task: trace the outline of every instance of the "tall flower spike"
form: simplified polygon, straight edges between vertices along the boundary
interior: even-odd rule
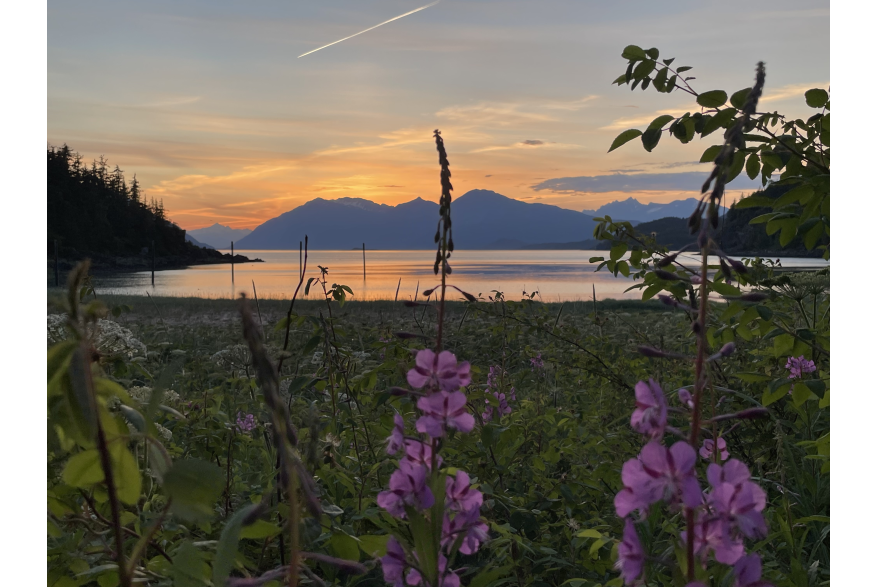
[[[380,492],[377,498],[378,505],[386,510],[393,516],[399,518],[406,518],[405,510],[406,506],[421,510],[427,509],[433,505],[434,497],[427,483],[427,468],[404,460],[399,463],[399,468],[390,476],[389,491]]]

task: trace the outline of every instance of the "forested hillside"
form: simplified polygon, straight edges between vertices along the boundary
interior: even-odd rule
[[[54,255],[54,240],[58,242],[60,256],[65,259],[78,259],[86,256],[102,260],[125,257],[144,257],[144,264],[154,241],[156,256],[161,259],[158,265],[213,262],[225,262],[228,255],[196,246],[186,240],[185,231],[167,219],[162,201],[144,199],[135,174],[129,185],[120,167],[116,166],[111,170],[106,159],[102,157],[88,165],[84,163],[81,156],[66,145],[60,148],[47,148],[47,159],[48,255]]]

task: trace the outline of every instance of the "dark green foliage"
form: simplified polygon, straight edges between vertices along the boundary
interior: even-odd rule
[[[139,256],[144,248],[151,249],[154,240],[158,257],[173,256],[189,259],[222,258],[221,253],[197,247],[186,241],[184,231],[168,219],[161,201],[145,202],[135,175],[130,185],[117,165],[111,172],[104,157],[88,166],[84,164],[80,156],[65,145],[57,149],[52,147],[47,150],[47,201],[48,255],[54,253],[54,240],[58,241],[62,257],[75,259],[87,256]]]

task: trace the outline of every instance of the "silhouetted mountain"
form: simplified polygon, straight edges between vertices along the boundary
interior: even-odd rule
[[[614,220],[618,221],[622,220],[644,222],[668,217],[683,218],[688,218],[697,206],[698,200],[694,198],[679,200],[664,204],[654,203],[643,204],[631,197],[622,201],[616,201],[606,204],[595,210],[583,210],[583,214],[599,217],[608,215]],[[724,213],[727,209],[722,206],[720,213]]]
[[[199,241],[187,233],[185,236],[186,240],[196,246],[208,249],[212,249],[216,248],[204,243]]]
[[[779,232],[772,235],[767,234],[763,224],[752,225],[748,223],[756,217],[772,211],[768,208],[739,208],[733,205],[721,219],[713,237],[717,245],[728,254],[744,256],[797,257],[820,257],[822,252],[816,249],[807,251],[800,236],[796,236],[785,248],[779,244]],[[657,243],[672,251],[696,241],[696,236],[691,235],[687,226],[687,218],[667,217],[636,225],[636,232],[648,236],[654,233]],[[778,198],[793,186],[772,185],[750,195],[767,197],[773,199]],[[611,248],[612,242],[603,240],[596,248],[603,250]],[[823,237],[818,244],[827,244],[827,238]]]
[[[393,206],[356,198],[329,200],[318,198],[262,224],[235,244],[242,249],[294,249],[307,233],[310,247],[316,249],[347,249],[359,247],[364,242],[369,249],[430,249],[434,247],[434,236],[438,221],[438,204],[418,198],[409,202]],[[452,206],[453,238],[456,249],[520,248],[525,245],[553,241],[574,241],[589,237],[594,229],[591,217],[574,211],[548,205],[521,202],[487,190],[472,190],[454,200]]]
[[[204,228],[192,230],[188,231],[188,234],[213,248],[228,249],[232,240],[236,243],[251,233],[251,229],[236,229],[216,223],[214,225]]]

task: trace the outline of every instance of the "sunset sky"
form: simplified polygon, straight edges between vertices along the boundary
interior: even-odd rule
[[[248,229],[314,198],[361,197],[392,205],[419,197],[438,200],[438,165],[431,131],[441,128],[449,154],[456,197],[473,188],[490,189],[523,201],[538,201],[581,211],[633,195],[642,201],[667,201],[692,195],[699,185],[662,174],[705,170],[696,160],[719,135],[684,146],[665,137],[653,154],[646,153],[637,141],[607,155],[613,137],[629,127],[643,128],[660,113],[682,113],[694,107],[687,94],[634,91],[610,84],[626,67],[620,53],[626,44],[660,48],[663,57],[677,57],[675,65],[691,65],[695,89],[735,91],[751,84],[757,60],[767,62],[766,109],[806,116],[803,91],[829,83],[829,3],[804,0],[732,3],[665,1],[444,0],[430,7],[304,57],[297,56],[427,4],[429,0],[353,0],[245,2],[87,1],[73,3],[48,1],[48,145],[67,144],[89,160],[102,154],[132,177],[135,172],[147,197],[162,198],[172,220],[189,230],[217,223]],[[732,184],[729,198],[751,187],[749,181]],[[609,175],[602,179],[569,179]]]

